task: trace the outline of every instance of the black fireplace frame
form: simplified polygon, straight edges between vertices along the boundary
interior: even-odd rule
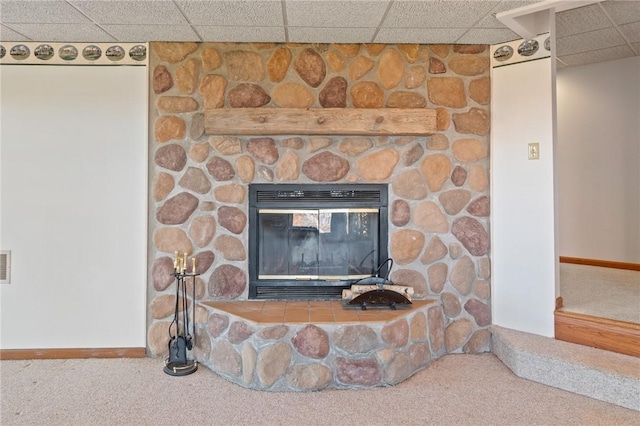
[[[308,280],[258,279],[258,233],[256,229],[258,222],[258,209],[296,209],[307,208],[311,209],[344,208],[375,208],[379,210],[378,250],[381,263],[388,257],[388,184],[249,184],[249,241],[248,245],[249,275],[249,299],[302,300],[329,300],[341,298],[342,290],[350,287],[355,280]],[[380,276],[385,276],[387,272],[386,263],[380,270]]]

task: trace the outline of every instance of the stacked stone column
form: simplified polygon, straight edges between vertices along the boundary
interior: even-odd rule
[[[489,350],[490,294],[488,151],[490,86],[488,48],[483,45],[388,45],[196,43],[152,43],[150,50],[151,81],[150,200],[150,263],[148,345],[154,355],[166,353],[167,331],[175,301],[171,271],[174,250],[197,258],[197,300],[243,300],[247,298],[248,263],[247,256],[247,184],[252,183],[388,183],[390,187],[390,253],[396,264],[391,278],[395,283],[413,286],[416,298],[435,298],[442,302],[446,325],[444,334],[446,351],[475,353]],[[437,112],[437,134],[423,137],[319,136],[287,135],[251,137],[232,135],[204,135],[204,110],[210,108],[245,108],[434,108]],[[210,314],[201,306],[195,314],[201,324],[207,323]]]

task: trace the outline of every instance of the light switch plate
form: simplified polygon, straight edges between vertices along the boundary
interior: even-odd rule
[[[528,159],[531,160],[538,160],[540,157],[539,149],[540,151],[539,143],[529,143],[528,146]]]

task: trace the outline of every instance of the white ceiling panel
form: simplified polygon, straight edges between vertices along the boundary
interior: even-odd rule
[[[171,1],[70,1],[75,6],[93,21],[100,24],[188,24],[185,18],[175,4]]]
[[[249,27],[235,26],[231,27],[209,26],[202,26],[198,25],[194,27],[203,40],[214,42],[286,42],[284,27]]]
[[[456,40],[464,34],[465,29],[434,29],[412,28],[382,28],[379,32],[374,41],[376,43],[432,43],[450,43],[446,40]]]
[[[282,4],[280,0],[238,0],[234,1],[176,1],[176,4],[180,7],[191,24],[212,26],[216,25],[229,26],[269,26],[284,25]]]
[[[486,15],[490,13],[493,8],[500,3],[497,1],[426,1],[404,0],[396,0],[393,4],[384,23],[384,27],[407,27],[446,28],[451,27],[458,28],[472,26],[479,21]]]
[[[14,41],[31,41],[31,39],[19,33],[4,25],[0,25],[0,40],[4,42],[7,41],[13,42]]]
[[[591,5],[556,14],[556,31],[557,37],[563,37],[611,27],[611,23],[598,4]]]
[[[35,41],[48,42],[104,42],[117,41],[94,24],[77,24],[73,25],[59,24],[11,24],[12,28]]]
[[[576,35],[556,39],[557,56],[564,56],[593,50],[597,50],[617,46],[625,45],[625,41],[614,27]]]
[[[363,41],[370,42],[375,34],[375,28],[322,28],[292,27],[288,29],[289,41],[294,42],[306,42],[327,43],[331,42],[344,43],[359,43]]]
[[[620,29],[625,36],[631,43],[640,42],[640,21],[620,26]]]
[[[616,47],[591,51],[559,57],[559,58],[569,66],[577,66],[620,59],[635,56],[628,46],[625,45]]]
[[[602,3],[602,6],[613,20],[615,22],[620,25],[636,21],[640,21],[640,1],[636,0],[625,0],[623,1],[607,1]]]
[[[287,21],[288,25],[292,27],[321,27],[326,28],[328,22],[331,22],[331,27],[343,27],[347,28],[352,27],[360,28],[369,27],[378,27],[388,6],[389,1],[375,1],[371,2],[355,1],[297,1],[287,1],[286,5]]]
[[[503,42],[515,40],[521,38],[519,35],[508,29],[498,29],[474,28],[470,30],[456,41],[457,43],[468,44],[498,44]]]
[[[91,21],[65,1],[10,1],[2,0],[0,3],[0,18],[2,22],[7,23],[90,23]]]
[[[143,42],[150,39],[149,37],[153,36],[155,41],[202,41],[189,25],[116,25],[106,24],[101,26],[119,41],[124,42]]]
[[[496,13],[502,12],[515,9],[533,4],[538,2],[538,0],[519,1],[513,0],[506,0],[501,2],[497,6],[493,8],[489,14],[484,16],[475,26],[482,28],[505,28],[504,24],[501,23],[495,16]]]

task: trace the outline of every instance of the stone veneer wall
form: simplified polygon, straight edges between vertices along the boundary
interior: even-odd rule
[[[490,85],[488,49],[485,45],[371,45],[191,43],[152,43],[150,49],[151,85],[150,198],[150,281],[148,291],[148,346],[152,354],[161,355],[167,353],[168,330],[175,304],[175,288],[171,274],[173,251],[197,256],[197,300],[246,299],[248,290],[247,231],[247,184],[252,182],[297,183],[332,182],[388,182],[390,186],[390,253],[396,263],[391,278],[395,283],[414,286],[416,298],[440,298],[446,318],[445,339],[446,351],[476,353],[489,350],[490,334],[488,151]],[[273,137],[208,136],[204,134],[204,108],[271,107],[436,108],[438,133],[428,137],[327,137],[288,135]],[[196,322],[206,323],[209,315],[204,307],[196,309]]]

